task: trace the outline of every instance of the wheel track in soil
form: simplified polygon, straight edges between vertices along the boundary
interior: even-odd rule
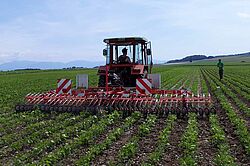
[[[146,137],[139,141],[139,149],[137,153],[133,159],[132,160],[132,165],[140,165],[140,163],[141,163],[146,160],[146,159],[149,155],[156,147],[158,140],[160,132],[164,129],[166,122],[166,118],[161,118],[159,119],[158,119],[156,124],[150,133]]]
[[[211,139],[210,126],[210,122],[207,120],[209,119],[199,119],[198,122],[199,133],[198,136],[198,147],[197,152],[198,160],[197,160],[198,165],[202,165],[206,166],[208,165],[210,166],[214,165],[213,162],[213,160],[215,156],[216,148],[212,145],[210,141]]]
[[[181,139],[182,135],[183,135],[186,128],[188,124],[186,119],[177,119],[173,128],[170,134],[169,139],[169,146],[168,146],[166,151],[166,155],[163,156],[162,159],[157,165],[165,166],[166,165],[176,166],[179,165],[179,161],[178,161],[182,154],[182,150],[179,146]],[[176,87],[180,81],[182,81],[182,85],[177,89],[181,89],[184,86],[187,79],[184,81],[183,82],[184,78],[182,79],[173,86]]]
[[[179,90],[185,87],[185,85],[188,80],[187,78],[186,80],[184,80],[182,81],[182,85],[178,88]]]
[[[111,145],[111,147],[104,151],[102,155],[97,156],[93,162],[92,161],[92,165],[97,165],[95,166],[102,165],[106,165],[110,164],[108,162],[112,161],[112,162],[117,160],[117,158],[116,158],[119,151],[122,147],[123,146],[134,136],[138,133],[138,126],[143,123],[143,118],[142,118],[127,131],[115,142]]]
[[[218,108],[217,113],[219,120],[220,125],[223,129],[228,142],[230,147],[230,153],[235,159],[236,164],[239,165],[250,165],[250,161],[249,156],[247,156],[245,151],[238,138],[236,134],[235,133],[235,128],[230,121],[225,112],[221,107],[216,97],[212,95],[212,101],[215,101],[215,103],[218,103],[217,108]],[[208,88],[209,93],[212,94],[211,88],[209,82],[205,77],[204,71],[202,71],[202,75],[205,80],[206,84]]]
[[[187,120],[179,119],[177,119],[171,132],[169,138],[169,146],[168,144],[167,149],[165,153],[165,154],[162,159],[157,165],[164,166],[169,165],[174,166],[178,166],[179,164],[179,158],[181,157],[182,151],[181,147],[179,147],[179,146],[181,139],[182,136],[187,126]]]
[[[198,161],[198,165],[206,165],[210,166],[214,165],[213,163],[213,159],[215,155],[216,149],[217,148],[213,147],[210,141],[211,139],[210,127],[210,123],[208,119],[207,118],[205,119],[198,119],[198,127],[199,131],[198,136],[198,146],[197,151]],[[202,88],[201,79],[201,75],[199,75],[198,80],[198,94],[201,95],[202,95]]]
[[[197,78],[197,76],[193,76],[188,87],[187,88],[187,89],[191,89],[194,83],[195,78]],[[194,93],[194,92],[193,91],[193,93]]]

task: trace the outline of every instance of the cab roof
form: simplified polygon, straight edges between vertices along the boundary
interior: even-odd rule
[[[149,41],[146,38],[142,37],[123,37],[121,38],[108,38],[103,40],[103,42],[107,43],[107,44],[122,45],[122,44],[127,45],[135,43],[144,43]]]

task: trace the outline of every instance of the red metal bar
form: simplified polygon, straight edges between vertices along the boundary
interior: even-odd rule
[[[106,67],[106,71],[105,75],[106,79],[106,95],[108,92],[108,71],[109,69],[107,64]]]

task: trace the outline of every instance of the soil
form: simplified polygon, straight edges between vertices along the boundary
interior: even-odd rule
[[[92,163],[92,165],[108,165],[109,162],[112,161],[116,162],[117,160],[117,155],[119,151],[129,140],[131,138],[138,133],[138,126],[142,123],[144,119],[141,119],[135,124],[127,131],[116,141],[112,144],[110,148],[104,151],[101,155],[97,156],[95,160]]]
[[[226,97],[229,102],[229,103],[240,118],[245,120],[245,123],[248,129],[249,132],[250,130],[250,117],[249,117],[241,110],[239,108],[236,104],[234,100],[232,99],[234,98],[232,98],[225,93],[223,91],[223,93]],[[231,90],[233,92],[234,90],[227,86],[227,88]],[[243,99],[241,98],[243,97],[239,97],[239,95],[235,92],[236,93],[239,98],[240,99]],[[226,86],[225,83],[224,85]],[[242,102],[243,100],[241,100]]]
[[[225,110],[222,110],[222,109],[219,104],[218,104],[217,108],[217,113],[219,118],[220,126],[223,128],[230,147],[230,153],[235,159],[236,164],[239,165],[250,165],[250,156],[247,156],[246,152],[245,152],[244,148],[240,142],[238,137],[235,132],[236,130],[235,128],[230,121],[227,116]],[[212,94],[212,100],[213,98],[214,103],[219,103],[217,99],[218,98],[213,97],[213,93],[212,93],[211,89],[210,85],[207,79],[206,80],[203,74],[203,76],[206,82],[206,84],[210,93],[211,94]]]
[[[166,123],[166,119],[161,118],[160,120],[159,118],[156,124],[150,133],[150,134],[143,138],[139,142],[139,149],[137,153],[133,159],[132,160],[132,165],[141,165],[139,164],[146,160],[149,155],[156,147],[158,140],[160,132],[164,129]]]
[[[203,90],[202,89],[201,76],[202,75],[199,75],[198,80],[198,94],[201,95],[202,95]]]
[[[192,78],[188,87],[187,88],[191,89],[194,83],[194,81],[196,77],[192,77]]]
[[[198,165],[214,166],[213,160],[217,150],[211,143],[210,140],[211,140],[210,125],[209,121],[208,120],[200,119],[202,120],[198,120],[199,125],[198,128],[199,128],[198,141],[197,157]]]
[[[247,157],[246,153],[244,149],[244,148],[240,142],[238,137],[235,132],[236,131],[235,127],[231,124],[228,118],[223,110],[219,110],[217,114],[218,114],[220,122],[220,125],[224,127],[224,130],[230,146],[231,154],[235,157],[237,165],[250,165],[250,156]]]
[[[176,83],[169,89],[175,89],[178,84],[183,81],[183,78],[176,81]]]
[[[109,125],[104,133],[97,137],[97,138],[93,143],[89,145],[85,145],[80,147],[75,151],[67,156],[62,160],[58,163],[56,164],[59,165],[74,165],[75,160],[76,161],[87,152],[89,147],[93,145],[98,144],[104,141],[109,133],[111,133],[113,130],[114,129],[122,125],[121,120],[120,122],[113,124],[115,125],[110,126]]]
[[[222,83],[226,86],[227,86],[228,89],[235,94],[236,94],[237,97],[245,104],[249,107],[250,107],[250,101],[245,98],[242,94],[240,94],[236,91],[230,87],[228,86],[227,81],[226,81],[222,79]],[[238,86],[236,85],[232,84],[235,86]],[[218,77],[217,79],[219,80]],[[210,74],[212,74],[211,72]],[[215,76],[214,74],[213,76]]]
[[[181,156],[182,152],[182,150],[179,146],[181,139],[182,136],[187,126],[187,120],[179,119],[178,118],[173,128],[169,138],[169,143],[170,145],[168,146],[166,151],[165,154],[162,159],[157,165],[164,166],[168,165],[175,166],[179,165],[179,163],[178,161]]]
[[[250,132],[250,117],[246,116],[244,112],[240,110],[239,109],[236,105],[234,101],[231,99],[233,98],[231,98],[225,94],[224,94],[227,98],[228,99],[230,104],[234,110],[240,118],[245,120],[245,123],[247,127],[249,132]]]
[[[210,166],[214,165],[213,160],[217,150],[216,149],[210,142],[211,138],[210,128],[210,124],[208,119],[198,119],[198,124],[199,131],[198,138],[198,142],[197,157],[198,165],[206,165]],[[198,81],[198,94],[202,95],[202,87],[201,80],[201,76],[199,76]]]
[[[32,147],[28,147],[24,146],[20,151],[16,151],[10,148],[10,145],[5,145],[1,150],[5,151],[2,153],[0,153],[1,154],[0,157],[1,160],[4,161],[6,160],[7,161],[11,160],[14,156],[21,152],[24,152],[26,150],[31,148]],[[23,123],[25,124],[22,124],[18,126],[14,129],[13,128],[12,133],[14,133],[18,134],[25,130],[28,124],[27,123]],[[56,116],[50,117],[49,116],[47,117],[34,122],[35,123],[40,123],[41,121],[45,122],[49,120],[54,120]],[[11,142],[11,144],[16,142],[17,141],[18,141],[23,138],[17,138],[19,137],[15,138],[15,140]]]
[[[182,85],[177,89],[183,89],[184,88],[185,90],[185,85],[187,81],[187,79],[183,80],[182,81]]]

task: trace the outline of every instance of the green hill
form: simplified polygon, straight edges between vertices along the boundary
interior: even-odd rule
[[[202,65],[212,65],[217,63],[219,58],[220,59],[225,63],[223,64],[232,65],[250,65],[250,56],[244,55],[246,56],[242,55],[244,56],[234,56],[222,57],[218,57],[211,59],[200,60],[198,61],[188,63],[186,64]]]
[[[201,65],[199,64],[210,65],[214,64],[219,60],[217,59],[222,59],[222,61],[228,64],[233,65],[249,65],[250,63],[250,52],[245,53],[236,54],[226,55],[209,56],[201,55],[196,55],[188,56],[184,58],[181,59],[171,60],[164,64],[168,64],[177,63],[190,65]]]

